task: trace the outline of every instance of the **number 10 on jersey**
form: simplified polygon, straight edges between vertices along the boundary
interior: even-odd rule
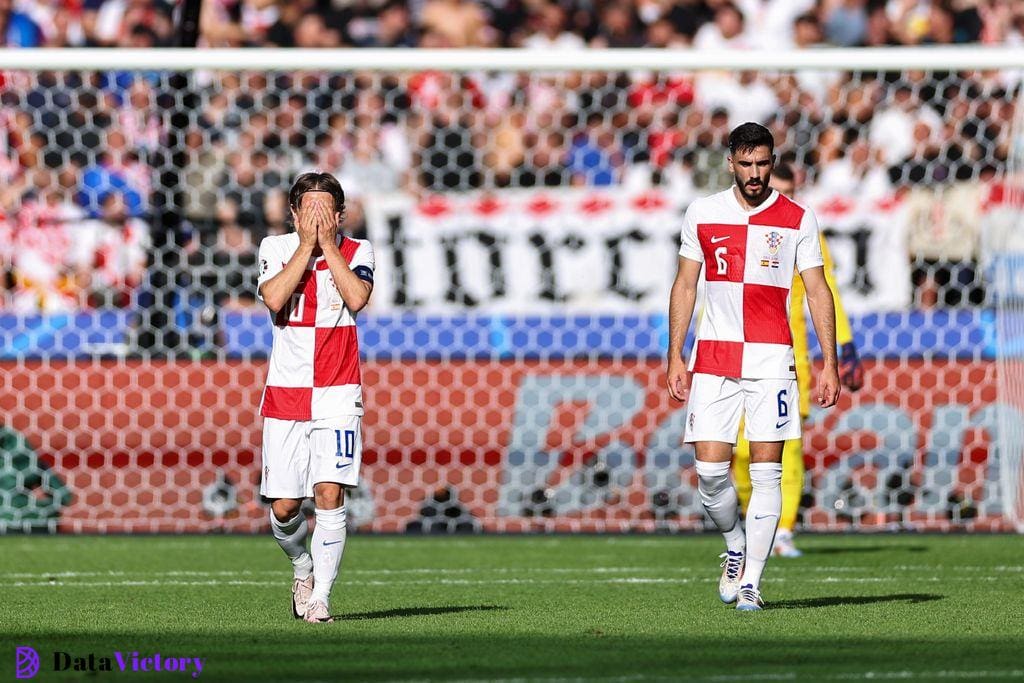
[[[289,322],[301,323],[303,320],[305,305],[305,294],[300,292],[296,292],[291,295],[289,318]]]

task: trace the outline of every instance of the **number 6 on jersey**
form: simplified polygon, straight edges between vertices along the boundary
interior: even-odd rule
[[[717,265],[717,271],[718,275],[726,275],[728,264],[724,257],[727,251],[727,247],[723,246],[715,249],[714,253]]]

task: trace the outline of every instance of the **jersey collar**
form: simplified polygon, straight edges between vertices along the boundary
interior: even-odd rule
[[[726,191],[731,204],[735,209],[748,216],[753,216],[769,208],[778,200],[779,194],[778,190],[772,189],[768,198],[759,206],[752,210],[748,211],[740,204],[735,195],[736,189],[736,185],[734,184]]]

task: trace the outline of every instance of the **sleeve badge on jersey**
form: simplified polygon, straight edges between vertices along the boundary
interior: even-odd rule
[[[260,259],[259,266],[259,270],[260,276],[264,274],[269,270],[269,265],[266,259]]]
[[[779,249],[783,241],[782,235],[777,232],[773,231],[766,235],[768,251],[768,257],[760,259],[760,265],[763,267],[780,268],[780,258],[778,257]]]

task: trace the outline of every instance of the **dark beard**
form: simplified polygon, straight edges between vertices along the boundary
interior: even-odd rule
[[[752,204],[758,204],[768,197],[767,196],[771,193],[770,187],[767,183],[762,185],[752,193],[745,184],[740,184],[739,179],[734,177],[736,184],[745,200]]]

